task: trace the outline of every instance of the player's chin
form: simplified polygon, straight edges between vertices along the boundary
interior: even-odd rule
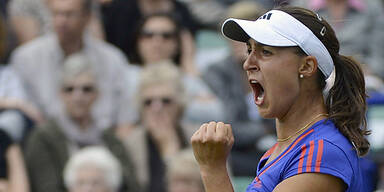
[[[266,106],[262,107],[258,107],[258,111],[260,116],[261,117],[265,119],[271,119],[276,118],[276,116],[274,112],[269,107],[265,107]]]
[[[266,110],[264,109],[260,109],[259,107],[259,112],[258,110],[260,117],[265,118],[273,118],[271,114]]]

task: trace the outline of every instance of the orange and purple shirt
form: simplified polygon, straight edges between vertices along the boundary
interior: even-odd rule
[[[288,178],[299,174],[308,173],[319,173],[331,175],[341,179],[348,187],[347,192],[363,192],[364,190],[362,174],[360,166],[360,159],[350,141],[337,129],[332,121],[328,120],[327,121],[321,120],[301,134],[286,150],[273,160],[267,164],[265,164],[272,153],[276,145],[266,152],[259,162],[257,169],[257,176],[247,188],[246,192],[271,192],[279,183]]]

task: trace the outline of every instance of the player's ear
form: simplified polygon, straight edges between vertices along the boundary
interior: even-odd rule
[[[318,63],[316,58],[313,56],[306,56],[301,59],[301,60],[298,72],[299,72],[301,78],[310,77],[316,74],[317,70]]]

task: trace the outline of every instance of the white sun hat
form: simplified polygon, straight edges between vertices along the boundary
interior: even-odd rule
[[[299,47],[308,55],[316,57],[320,71],[324,74],[327,84],[324,90],[324,94],[328,94],[328,92],[334,83],[335,77],[335,67],[331,56],[324,45],[313,33],[309,28],[289,14],[279,10],[271,10],[255,21],[251,21],[231,18],[226,20],[222,26],[222,32],[224,36],[236,41],[246,42],[251,38],[260,43],[270,46],[284,47],[295,46]],[[319,33],[323,36],[326,32],[324,26]],[[321,17],[317,18],[321,21]]]

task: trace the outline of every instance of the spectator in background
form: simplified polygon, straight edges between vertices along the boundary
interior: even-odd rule
[[[133,50],[131,57],[131,63],[143,66],[153,63],[169,60],[173,61],[177,65],[181,67],[184,72],[194,76],[199,75],[194,62],[194,51],[195,47],[190,45],[194,43],[192,38],[189,38],[187,43],[185,38],[183,38],[184,32],[176,18],[169,13],[163,12],[146,15],[139,23],[136,30]]]
[[[49,0],[11,0],[8,7],[8,12],[10,24],[11,27],[18,45],[25,43],[45,33],[51,31],[50,13],[48,7]]]
[[[12,139],[7,133],[0,129],[0,192],[29,192],[29,183],[26,172],[24,162],[23,156],[20,148],[18,144],[13,143]]]
[[[37,128],[28,139],[26,146],[25,153],[27,165],[29,172],[33,192],[61,192],[65,191],[62,175],[64,167],[69,158],[73,153],[86,146],[99,145],[104,145],[118,158],[123,167],[123,176],[124,174],[123,187],[124,191],[138,192],[135,174],[130,158],[126,153],[123,145],[115,136],[113,128],[105,127],[100,127],[95,122],[96,117],[90,112],[99,96],[100,91],[97,85],[97,81],[99,77],[95,71],[95,66],[85,55],[77,54],[67,58],[63,65],[63,73],[59,87],[60,97],[63,104],[63,114],[58,118],[50,120],[47,124]]]
[[[122,174],[120,162],[116,158],[108,149],[98,146],[93,147],[87,147],[79,151],[72,156],[71,157],[65,167],[64,172],[64,180],[65,184],[68,189],[68,192],[118,192],[119,187],[122,181]]]
[[[130,61],[132,53],[135,39],[134,32],[138,23],[144,16],[160,12],[165,12],[172,13],[178,20],[182,21],[182,28],[190,33],[194,34],[195,31],[200,28],[200,24],[192,17],[187,7],[182,3],[177,0],[110,0],[104,3],[102,7],[102,14],[104,26],[104,30],[106,35],[106,40],[120,48],[129,58]],[[190,38],[191,34],[186,34],[186,38]]]
[[[199,123],[212,120],[213,119],[222,119],[222,104],[212,93],[199,76],[193,58],[192,50],[185,51],[180,27],[175,19],[171,14],[165,13],[156,13],[145,17],[144,17],[137,30],[136,41],[134,46],[135,50],[131,62],[140,66],[146,66],[156,64],[165,61],[171,61],[182,71],[183,77],[182,77],[187,94],[191,98],[186,109],[185,119],[194,122]]]
[[[0,86],[0,129],[4,130],[11,138],[17,142],[21,142],[32,126],[33,123],[41,123],[42,119],[41,115],[37,109],[27,101],[27,97],[26,95],[20,79],[14,71],[7,66],[2,65],[1,61],[3,61],[5,51],[7,48],[5,40],[6,38],[6,29],[4,23],[2,23],[2,18],[0,14]]]
[[[9,4],[8,10],[10,25],[15,36],[17,45],[23,44],[40,36],[52,32],[52,18],[51,13],[49,9],[50,4],[53,0],[11,0]],[[104,34],[101,21],[99,17],[99,9],[95,2],[92,8],[90,20],[90,24],[87,28],[93,36],[100,38],[104,38]]]
[[[168,186],[169,192],[204,192],[203,182],[200,175],[200,170],[199,166],[194,157],[192,149],[186,149],[181,151],[175,155],[171,158],[167,165],[167,174]]]
[[[246,74],[243,70],[243,64],[246,58],[247,48],[245,44],[231,40],[228,40],[231,50],[230,55],[219,62],[210,65],[203,74],[203,79],[220,99],[225,103],[225,122],[231,123],[236,129],[233,130],[237,142],[234,144],[229,161],[235,176],[253,176],[256,169],[255,161],[258,161],[262,154],[274,144],[274,137],[270,134],[273,133],[273,128],[267,129],[274,123],[269,120],[262,119],[259,115],[255,106],[253,98],[253,94]],[[251,20],[255,20],[265,12],[265,9],[259,4],[249,1],[240,1],[229,7],[227,17]]]
[[[384,15],[383,8],[379,0],[292,0],[291,4],[294,5],[308,8],[316,12],[327,20],[334,29],[340,42],[340,48],[341,54],[354,56],[358,60],[367,66],[369,71],[383,78],[384,78],[384,56],[383,52],[384,38]]]
[[[22,79],[24,87],[25,87],[29,98],[42,112],[46,118],[51,118],[59,115],[58,108],[59,98],[57,94],[59,89],[58,78],[63,68],[62,64],[65,58],[76,53],[84,53],[95,67],[95,72],[98,76],[99,98],[92,111],[95,116],[94,122],[100,127],[110,127],[116,124],[123,126],[130,124],[137,119],[135,111],[131,106],[131,98],[134,88],[126,85],[135,85],[131,81],[136,81],[137,69],[128,64],[123,54],[116,48],[104,42],[90,36],[85,30],[90,20],[93,0],[49,0],[52,10],[55,33],[44,35],[31,42],[20,47],[12,53],[11,62],[12,66]]]
[[[139,86],[138,96],[137,96],[140,112],[140,122],[137,128],[134,129],[131,135],[124,140],[128,150],[133,158],[137,169],[139,181],[144,190],[148,192],[162,192],[166,191],[166,180],[165,176],[166,170],[165,165],[171,157],[181,150],[187,147],[188,143],[187,138],[192,135],[193,130],[185,126],[181,121],[185,105],[188,102],[185,96],[184,88],[181,80],[182,75],[178,69],[173,65],[169,63],[164,63],[160,64],[147,66],[143,69]]]
[[[43,122],[43,118],[38,110],[31,104],[28,101],[20,80],[16,73],[11,69],[7,66],[0,67],[0,128],[7,132],[16,142],[23,142],[26,136],[29,132],[34,124],[39,124]]]

